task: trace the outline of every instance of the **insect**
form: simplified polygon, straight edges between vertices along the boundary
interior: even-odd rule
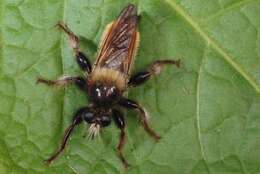
[[[128,163],[123,155],[122,151],[126,141],[125,130],[126,132],[126,124],[124,116],[119,109],[124,108],[134,110],[138,113],[140,122],[145,131],[153,138],[158,141],[160,138],[150,126],[148,123],[148,115],[144,108],[138,103],[135,101],[124,97],[124,92],[131,88],[142,84],[161,72],[162,68],[166,65],[176,65],[178,68],[180,64],[180,60],[158,60],[153,63],[145,70],[132,75],[131,72],[136,52],[139,45],[139,33],[137,27],[138,21],[139,19],[136,6],[130,4],[123,9],[116,20],[107,25],[103,34],[95,63],[92,65],[86,55],[82,53],[79,47],[79,39],[68,27],[68,26],[61,22],[57,25],[69,36],[70,45],[74,51],[77,63],[82,71],[84,72],[84,77],[77,76],[73,77],[69,76],[63,76],[55,80],[50,80],[39,78],[37,82],[46,84],[50,86],[66,86],[73,83],[88,95],[90,102],[89,106],[81,107],[75,114],[71,124],[68,127],[65,132],[60,146],[56,152],[51,157],[45,161],[48,164],[52,163],[64,149],[72,132],[76,126],[83,122],[90,124],[88,132],[89,132],[89,137],[92,138],[99,134],[100,129],[109,126],[112,120],[120,130],[119,141],[117,148],[118,156],[126,169],[129,165]]]

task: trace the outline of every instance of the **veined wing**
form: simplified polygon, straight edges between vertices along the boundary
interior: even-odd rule
[[[137,11],[136,7],[133,5],[129,5],[123,9],[116,21],[114,21],[107,25],[106,29],[103,34],[102,40],[100,45],[100,49],[95,63],[94,67],[107,68],[119,71],[125,75],[129,75],[133,61],[139,42],[139,34],[137,30],[137,24],[138,20]]]

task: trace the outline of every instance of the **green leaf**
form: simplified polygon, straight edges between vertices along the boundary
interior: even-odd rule
[[[239,173],[256,174],[260,172],[260,39],[259,0],[152,0],[127,1],[115,0],[0,0],[0,152],[0,173],[6,174],[41,173],[47,174],[98,173],[118,174],[123,173],[135,174],[139,173],[186,174],[222,174]],[[82,136],[86,133],[86,125],[83,124],[76,129],[64,153],[49,167],[45,166],[42,161],[51,155],[58,146],[64,131],[70,122],[75,111],[88,103],[85,94],[73,87],[69,87],[64,90],[53,89],[43,85],[35,85],[38,76],[54,79],[63,74],[80,74],[68,42],[68,38],[54,27],[58,21],[64,21],[80,37],[82,49],[94,61],[100,37],[106,25],[117,17],[118,13],[130,2],[137,5],[141,18],[139,28],[141,35],[141,44],[136,58],[134,72],[143,69],[156,59],[163,58],[180,58],[183,66],[179,69],[168,67],[159,75],[142,86],[129,90],[128,97],[139,101],[150,113],[152,127],[163,137],[159,143],[155,143],[138,124],[135,112],[126,111],[127,123],[127,144],[123,152],[132,166],[125,172],[116,154],[115,148],[118,142],[119,130],[113,125],[103,130],[100,138],[90,141]]]

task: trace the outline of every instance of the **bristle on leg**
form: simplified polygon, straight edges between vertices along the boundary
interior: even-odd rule
[[[88,131],[88,138],[93,139],[97,136],[99,135],[100,127],[100,125],[95,123],[92,123],[89,128]]]

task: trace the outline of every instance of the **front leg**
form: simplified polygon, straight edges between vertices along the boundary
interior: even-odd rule
[[[117,148],[118,156],[126,169],[129,165],[125,158],[124,157],[122,151],[125,144],[125,121],[122,113],[117,110],[114,109],[113,111],[113,115],[112,116],[114,121],[116,125],[120,130],[120,135],[119,142]]]
[[[147,70],[143,71],[137,73],[132,76],[131,77],[128,83],[128,86],[133,87],[140,85],[144,83],[152,77],[152,76],[157,75],[159,74],[165,65],[177,65],[175,66],[180,67],[180,60],[174,61],[176,60],[158,60],[154,62]]]
[[[71,47],[72,47],[74,51],[76,56],[76,60],[79,66],[82,70],[88,74],[90,74],[90,73],[92,69],[91,64],[88,58],[84,53],[80,51],[79,44],[79,38],[69,29],[67,25],[61,22],[60,22],[56,25],[65,32],[69,37],[70,42],[69,42]]]
[[[68,142],[69,138],[70,137],[73,130],[74,130],[75,126],[79,125],[83,120],[84,113],[86,109],[85,108],[81,108],[75,115],[72,122],[66,130],[62,139],[61,145],[60,146],[56,152],[49,158],[44,162],[48,165],[52,163],[59,155],[65,148]]]
[[[155,139],[155,141],[159,141],[159,140],[161,137],[155,133],[155,131],[149,126],[148,121],[148,115],[146,111],[145,111],[143,107],[142,107],[136,102],[129,99],[123,98],[119,101],[119,105],[126,108],[136,110],[138,113],[139,111],[140,120],[142,125],[145,130],[151,137]]]
[[[87,83],[85,79],[81,77],[61,76],[63,77],[61,77],[56,80],[49,80],[41,78],[38,78],[36,83],[38,84],[39,83],[43,83],[50,86],[54,86],[61,87],[66,86],[71,84],[75,84],[78,87],[83,90],[86,90],[87,88]]]

